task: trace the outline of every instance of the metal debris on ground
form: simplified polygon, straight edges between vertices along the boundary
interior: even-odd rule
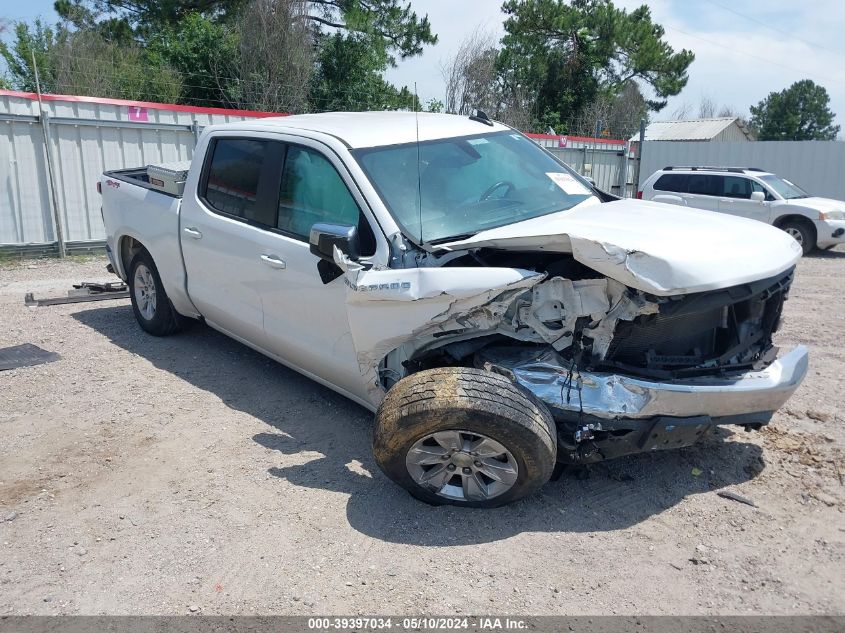
[[[69,290],[66,297],[59,297],[36,299],[31,291],[26,294],[24,300],[26,306],[43,306],[74,303],[129,298],[128,286],[122,282],[82,282],[73,286],[74,290]]]
[[[27,343],[10,347],[0,348],[0,370],[8,370],[52,362],[61,359],[59,354],[45,350],[33,344]]]
[[[749,498],[729,490],[719,490],[716,494],[721,497],[742,503],[756,508],[757,504]]]

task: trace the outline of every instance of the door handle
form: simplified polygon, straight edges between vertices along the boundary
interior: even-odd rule
[[[273,268],[280,269],[286,269],[286,263],[276,255],[270,255],[262,254],[260,258],[262,262]]]
[[[183,229],[184,233],[195,239],[201,239],[202,233],[197,229],[193,227],[187,227]]]

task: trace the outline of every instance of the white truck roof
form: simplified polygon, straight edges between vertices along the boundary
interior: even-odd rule
[[[456,115],[389,111],[385,112],[338,112],[272,117],[213,126],[213,130],[235,129],[258,129],[272,131],[305,130],[327,134],[336,137],[352,148],[363,148],[410,143],[418,140],[423,141],[464,136],[509,130],[506,126],[494,122],[492,126],[473,120],[464,115]]]

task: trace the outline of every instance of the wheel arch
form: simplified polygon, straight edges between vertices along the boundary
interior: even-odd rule
[[[816,227],[812,219],[805,215],[793,213],[785,214],[777,218],[772,224],[777,228],[781,229],[789,222],[800,223],[807,227],[810,231],[813,239],[814,246],[818,237]]]
[[[128,279],[130,272],[130,264],[135,256],[143,250],[149,252],[145,245],[138,239],[130,235],[123,235],[118,242],[118,256],[122,270],[124,280]]]
[[[803,222],[809,225],[813,225],[812,219],[805,215],[797,213],[790,213],[788,214],[784,214],[775,219],[773,223],[774,227],[781,228],[786,223],[790,221],[799,222]]]

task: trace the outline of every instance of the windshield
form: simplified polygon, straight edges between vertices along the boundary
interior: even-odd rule
[[[804,191],[799,187],[789,181],[773,175],[766,175],[759,178],[784,199],[808,198],[809,194]]]
[[[569,171],[530,140],[518,133],[508,131],[496,133],[357,150],[354,155],[374,185],[388,209],[405,232],[419,243],[436,243],[469,236],[481,231],[571,208],[592,196],[591,190]]]

